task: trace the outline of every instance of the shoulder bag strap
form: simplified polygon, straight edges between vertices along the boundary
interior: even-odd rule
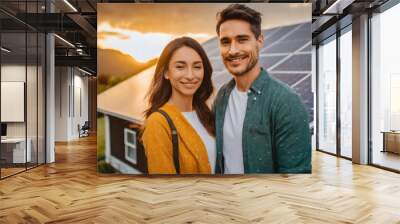
[[[172,141],[173,151],[173,159],[177,175],[178,174],[180,174],[179,154],[178,135],[176,128],[172,120],[167,113],[163,110],[159,109],[157,112],[161,113],[166,119],[168,123],[171,130]]]

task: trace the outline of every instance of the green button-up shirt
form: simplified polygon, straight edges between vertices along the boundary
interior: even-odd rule
[[[244,172],[247,173],[311,173],[311,143],[308,114],[300,98],[290,87],[268,75],[268,73],[262,68],[260,73],[256,79],[252,84],[248,93],[248,98],[242,133],[242,141]],[[234,78],[219,90],[214,105],[214,109],[216,120],[217,163],[216,168],[216,173],[223,173],[223,131],[225,114],[231,92],[235,85]]]

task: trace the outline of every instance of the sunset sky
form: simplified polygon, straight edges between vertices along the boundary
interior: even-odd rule
[[[98,47],[104,49],[113,49],[129,55],[139,62],[145,62],[153,58],[158,57],[165,45],[171,40],[180,36],[189,36],[201,42],[203,42],[216,36],[215,25],[216,27],[216,14],[230,4],[212,3],[136,3],[100,3],[97,4],[98,14]],[[263,24],[261,29],[268,29],[273,27],[311,21],[311,4],[293,3],[252,3],[246,5],[262,13]]]

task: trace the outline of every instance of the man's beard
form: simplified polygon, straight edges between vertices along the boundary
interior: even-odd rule
[[[258,61],[258,56],[257,58],[256,54],[251,53],[250,55],[249,53],[249,59],[250,59],[248,64],[247,65],[243,70],[237,71],[231,70],[227,68],[229,67],[225,65],[228,71],[234,76],[242,76],[247,73],[251,70],[257,65]]]

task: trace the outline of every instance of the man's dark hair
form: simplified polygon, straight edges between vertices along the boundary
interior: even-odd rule
[[[256,38],[258,38],[261,33],[261,13],[258,12],[244,5],[240,4],[232,4],[217,14],[217,22],[216,31],[219,36],[219,31],[221,24],[225,22],[225,21],[237,19],[237,20],[241,20],[245,21],[249,23],[252,31]]]

